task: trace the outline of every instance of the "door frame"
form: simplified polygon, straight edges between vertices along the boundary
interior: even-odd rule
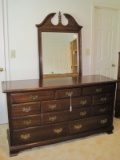
[[[119,31],[120,25],[120,7],[116,6],[108,5],[99,4],[95,3],[97,4],[93,4],[92,9],[92,15],[91,30],[91,54],[92,52],[91,57],[91,61],[90,59],[91,67],[91,71],[90,69],[91,74],[95,74],[95,68],[93,64],[95,63],[93,63],[94,61],[94,32],[95,26],[94,28],[95,18],[95,10],[96,8],[107,9],[113,9],[117,11],[118,11],[118,15],[116,16],[118,16],[117,21],[118,25],[117,26],[117,35],[116,40],[117,38],[116,50],[116,54],[117,54],[116,56],[118,57],[118,54],[117,53],[120,52],[120,45],[119,47],[120,41],[120,29]],[[118,64],[115,66],[118,67]]]

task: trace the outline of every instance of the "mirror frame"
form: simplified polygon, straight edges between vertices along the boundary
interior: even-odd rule
[[[81,54],[82,56],[81,49],[81,32],[82,26],[78,25],[78,24],[73,17],[69,14],[63,14],[68,21],[68,24],[67,25],[63,25],[62,22],[62,17],[60,12],[59,11],[58,18],[58,23],[59,24],[55,25],[51,22],[51,20],[55,15],[57,13],[51,13],[48,15],[46,17],[43,21],[42,23],[38,24],[36,24],[36,25],[38,32],[38,45],[39,61],[39,78],[42,79],[43,77],[43,68],[42,53],[43,55],[42,50],[42,32],[53,32],[70,33],[77,33],[78,35],[78,75],[81,76],[82,76],[82,59]]]

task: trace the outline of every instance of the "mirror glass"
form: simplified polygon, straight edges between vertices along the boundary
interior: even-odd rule
[[[65,76],[74,76],[78,74],[78,34],[76,33],[72,33],[46,32],[42,32],[42,51],[43,69],[43,73],[44,77],[49,77]]]

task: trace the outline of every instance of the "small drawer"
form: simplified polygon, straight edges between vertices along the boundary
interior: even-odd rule
[[[46,100],[55,98],[54,97],[54,91],[38,91],[40,92],[35,92],[21,93],[16,93],[11,95],[11,100],[13,104],[17,103],[21,103],[35,101]]]
[[[114,101],[114,94],[102,94],[104,95],[99,95],[93,96],[93,105],[97,105],[107,103],[111,103],[109,102],[113,103]]]
[[[82,95],[81,94],[81,88],[75,88],[73,89],[67,89],[57,90],[56,95],[57,100],[58,99],[63,98],[74,97]]]
[[[13,121],[13,128],[16,129],[25,128],[34,126],[38,126],[41,125],[41,115],[34,115],[36,116],[31,116],[18,118],[14,118]]]
[[[42,114],[42,123],[43,125],[48,124],[57,123],[58,122],[62,122],[68,120],[68,117],[69,111],[59,111],[61,112],[48,113]]]
[[[69,111],[69,120],[73,120],[82,118],[89,117],[91,115],[91,111],[90,107],[85,107],[87,108],[76,109],[78,108],[73,109],[70,113]]]
[[[94,106],[92,112],[93,117],[94,116],[103,114],[107,113],[107,114],[111,112],[112,112],[112,105],[111,104],[108,104],[104,105]]]
[[[92,102],[92,100],[91,96],[83,96],[85,97],[76,98],[72,98],[71,100],[73,108],[74,107],[81,107],[90,106]]]
[[[62,124],[51,125],[47,126],[30,128],[21,130],[15,130],[13,133],[13,140],[14,138],[13,144],[16,145],[21,144],[25,144],[34,142],[34,143],[38,141],[44,141],[60,137],[65,136],[69,135],[68,134],[68,123],[60,123]]]
[[[12,116],[15,117],[20,116],[24,116],[36,114],[40,114],[40,102],[33,102],[29,103],[25,103],[12,105]]]
[[[88,131],[94,129],[101,128],[109,125],[110,123],[110,117],[106,115],[103,116],[95,117],[83,119],[70,122],[69,126],[69,130],[70,134],[81,133],[79,132]]]
[[[103,86],[99,85],[94,87],[84,87],[82,90],[82,94],[85,95],[89,95],[93,94],[91,95],[95,94],[108,93],[113,93],[115,90],[115,85],[114,84],[111,84],[107,85],[101,85]]]
[[[56,100],[46,101],[41,102],[41,111],[42,113],[47,112],[57,111],[64,110],[68,110],[70,105],[70,99],[64,99],[60,100]]]

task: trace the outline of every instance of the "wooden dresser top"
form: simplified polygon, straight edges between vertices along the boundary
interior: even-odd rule
[[[4,93],[11,92],[17,92],[30,91],[39,90],[48,89],[59,88],[76,87],[91,85],[108,83],[109,82],[115,82],[118,80],[113,79],[100,75],[86,75],[88,76],[76,77],[71,77],[53,78],[45,78],[41,80],[37,79],[24,80],[20,80],[6,81],[2,82],[2,90]]]

